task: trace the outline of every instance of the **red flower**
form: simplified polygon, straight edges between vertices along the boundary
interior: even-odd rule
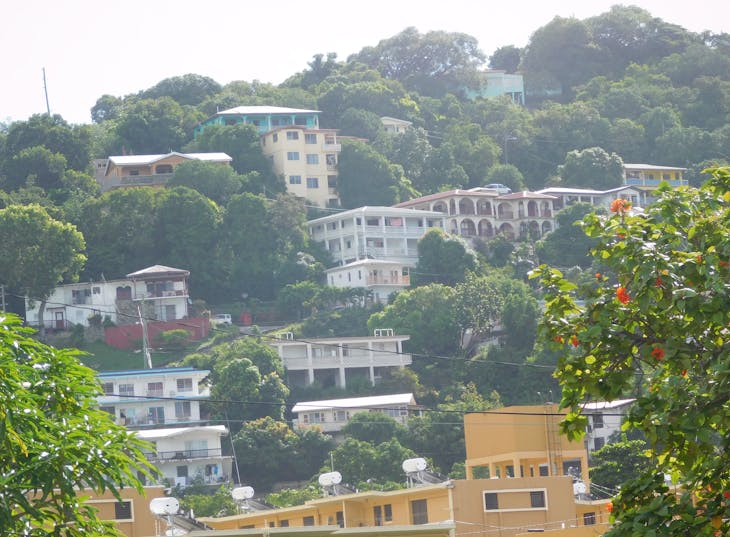
[[[697,255],[696,257],[696,261],[699,263],[700,263],[704,260],[703,259],[702,255]]]
[[[598,271],[595,275],[596,278],[599,279],[602,277],[601,273],[599,272]]]
[[[722,260],[720,262],[719,260],[719,265],[721,268],[725,268],[730,267],[730,262]]]
[[[554,341],[561,344],[564,343],[564,338],[561,336],[556,336],[552,339],[554,339]]]
[[[572,335],[570,339],[570,343],[575,347],[579,346],[579,341],[576,335]]]
[[[623,214],[631,208],[631,203],[625,199],[619,198],[612,201],[610,205],[610,211],[619,214]]]
[[[687,375],[687,370],[685,369],[681,371],[683,372],[681,373],[682,377],[686,377]]]
[[[665,351],[660,347],[654,347],[651,352],[652,357],[654,357],[657,361],[661,361],[664,357],[665,355]]]
[[[662,279],[663,278],[657,277],[655,280],[655,287],[663,287],[664,283]]]
[[[616,292],[616,296],[619,301],[623,304],[628,304],[626,303],[630,302],[631,298],[628,292],[625,287],[621,286],[617,288]]]
[[[623,239],[627,236],[623,233],[616,233],[616,235],[619,239]]]
[[[727,499],[730,499],[730,491],[727,491],[723,492],[723,497]]]
[[[606,509],[610,514],[613,510],[613,506],[612,502],[608,502],[606,505]]]

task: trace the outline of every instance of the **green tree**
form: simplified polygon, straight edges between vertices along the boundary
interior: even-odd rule
[[[576,203],[561,210],[556,214],[557,228],[547,236],[536,244],[535,249],[541,263],[553,266],[566,268],[576,266],[586,269],[592,265],[593,259],[590,255],[590,250],[596,245],[596,241],[586,236],[579,224],[586,215],[595,210],[594,206],[586,203]]]
[[[0,504],[0,536],[31,535],[62,535],[66,537],[79,537],[88,535],[115,536],[119,534],[112,521],[102,521],[96,508],[78,493],[88,488],[98,494],[110,489],[120,500],[120,489],[130,486],[142,494],[142,487],[137,477],[137,471],[150,476],[150,468],[141,450],[147,445],[123,427],[115,424],[111,416],[98,408],[97,399],[101,392],[95,373],[81,364],[78,351],[69,349],[59,350],[40,343],[31,337],[32,331],[22,327],[18,317],[5,314],[0,323],[0,367],[3,372],[0,382],[0,404],[3,433],[0,437],[3,455],[0,459],[0,473],[3,477],[3,500]]]
[[[382,155],[369,145],[358,141],[350,141],[343,144],[338,164],[338,190],[343,207],[352,208],[368,205],[378,205],[389,206],[399,201],[402,188],[402,168],[393,165]]]
[[[516,166],[509,164],[498,164],[491,167],[488,172],[484,181],[485,184],[503,184],[508,187],[514,192],[519,192],[526,190],[524,177]]]
[[[61,154],[55,153],[43,146],[36,146],[23,149],[9,159],[5,167],[6,177],[2,184],[5,189],[12,190],[31,184],[46,190],[57,189],[61,187],[66,168],[66,158]]]
[[[607,535],[618,536],[652,533],[665,536],[726,534],[730,529],[726,493],[730,479],[727,452],[728,421],[724,406],[728,398],[727,299],[726,284],[730,255],[725,229],[730,222],[730,168],[718,168],[700,189],[659,188],[659,199],[641,216],[630,216],[624,203],[614,203],[611,216],[590,215],[585,219],[586,232],[599,241],[593,252],[609,268],[599,285],[574,288],[556,270],[542,267],[536,272],[546,292],[546,310],[541,329],[544,339],[561,352],[556,374],[563,388],[561,406],[569,409],[562,428],[572,438],[582,436],[587,418],[580,413],[583,401],[592,399],[610,401],[630,395],[638,397],[626,419],[628,426],[644,433],[651,448],[650,467],[623,485],[613,504],[614,525]],[[676,487],[666,486],[664,475],[670,476]]]
[[[405,480],[401,465],[403,461],[418,456],[415,452],[405,447],[395,438],[379,444],[374,444],[349,437],[331,453],[334,462],[335,470],[342,474],[344,482],[354,485],[367,482],[375,482],[381,484],[394,481],[400,481],[399,477]],[[329,463],[322,471],[329,471]]]
[[[40,301],[38,318],[43,336],[45,327],[43,321],[46,301],[55,287],[64,281],[75,281],[87,258],[84,254],[85,244],[83,236],[74,226],[54,219],[40,205],[10,206],[0,211],[0,235],[3,239],[0,245],[0,274],[4,285],[18,293],[26,296],[32,301]]]
[[[193,189],[220,205],[224,205],[232,195],[241,192],[247,184],[247,178],[236,173],[232,167],[215,163],[199,161],[189,161],[182,163],[176,167],[171,178],[167,183],[168,187],[183,186]]]
[[[557,169],[563,183],[568,186],[607,190],[619,186],[623,183],[623,162],[620,156],[608,153],[600,147],[593,147],[578,151],[570,151],[566,156],[564,164]]]
[[[505,297],[501,291],[498,278],[491,276],[478,276],[470,271],[466,276],[465,281],[456,285],[454,297],[454,315],[461,328],[462,341],[467,334],[474,345],[479,342],[485,337],[491,334],[492,330],[500,320]]]
[[[513,45],[508,45],[497,48],[489,58],[489,67],[492,69],[503,70],[509,73],[515,73],[519,67],[521,60],[521,49]]]
[[[591,494],[598,498],[612,497],[621,488],[622,484],[642,473],[649,471],[652,464],[651,458],[646,455],[648,447],[644,440],[623,440],[623,441],[607,444],[599,450],[592,453],[592,465],[589,471],[591,483],[595,483],[597,487],[591,487]]]
[[[161,97],[156,99],[142,99],[125,106],[116,122],[116,133],[126,151],[138,154],[165,154],[171,151],[180,151],[187,138],[185,121],[186,117],[181,105],[169,97]]]
[[[209,97],[221,91],[222,87],[211,78],[195,74],[186,74],[184,75],[167,78],[159,82],[153,87],[141,92],[141,97],[147,99],[156,99],[162,97],[170,97],[176,101],[179,105],[190,105],[194,106],[199,104]]]
[[[368,412],[360,412],[354,415],[343,428],[342,431],[345,436],[376,445],[385,442],[390,439],[402,436],[403,427],[392,418],[383,412],[373,411]]]
[[[379,71],[386,78],[392,78],[400,81],[409,89],[428,96],[441,97],[447,93],[458,94],[464,87],[475,87],[477,83],[477,69],[485,60],[485,56],[478,47],[478,42],[474,37],[461,33],[449,33],[441,31],[432,31],[421,35],[415,27],[409,27],[393,37],[383,40],[376,47],[367,47],[347,60],[361,62]]]
[[[452,286],[464,280],[468,272],[476,270],[477,264],[476,256],[462,239],[456,236],[447,233],[437,227],[428,231],[419,241],[417,246],[419,257],[417,265],[411,272],[411,281],[413,286],[426,285],[432,283],[440,283]]]

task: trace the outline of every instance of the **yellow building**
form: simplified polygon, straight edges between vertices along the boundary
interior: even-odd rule
[[[604,502],[575,502],[573,494],[573,479],[566,476],[498,479],[450,480],[443,483],[385,492],[371,491],[325,497],[307,502],[303,505],[279,509],[274,509],[218,518],[202,518],[198,520],[217,530],[300,527],[330,525],[346,528],[359,528],[416,526],[446,523],[455,524],[455,537],[472,535],[512,537],[528,530],[554,530],[574,527],[597,526],[608,521]]]
[[[531,406],[515,406],[487,412],[467,414],[464,419],[466,451],[466,478],[473,478],[475,468],[486,468],[490,477],[542,477],[568,475],[588,481],[587,451],[582,441],[572,441],[560,433],[559,424],[565,414],[554,404]]]
[[[194,531],[186,534],[186,537],[453,537],[453,524],[439,524],[423,526],[394,526],[386,528],[378,527],[341,528],[337,526],[329,526],[269,528],[199,531]]]

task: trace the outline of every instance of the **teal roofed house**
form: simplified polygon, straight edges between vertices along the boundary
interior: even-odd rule
[[[320,111],[271,106],[240,106],[219,112],[202,122],[194,129],[195,138],[208,127],[214,125],[230,125],[245,124],[254,125],[258,130],[259,134],[263,134],[273,129],[293,125],[311,128],[319,128],[319,117]]]

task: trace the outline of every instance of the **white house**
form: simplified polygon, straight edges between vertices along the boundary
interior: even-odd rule
[[[410,414],[418,412],[420,408],[417,404],[412,393],[327,400],[298,402],[291,411],[297,416],[292,427],[301,429],[312,426],[318,426],[323,432],[334,434],[340,432],[353,416],[358,413],[372,411],[381,412],[391,417],[404,426]]]
[[[355,378],[366,378],[374,386],[386,368],[402,368],[412,363],[412,355],[402,352],[402,343],[411,337],[406,335],[400,336],[394,335],[392,329],[375,330],[375,336],[328,338],[311,338],[294,340],[290,333],[282,335],[281,339],[273,340],[269,344],[276,349],[287,372],[287,381],[289,385],[305,386],[316,382],[324,386],[334,386],[345,388],[348,382]]]
[[[405,120],[400,119],[387,116],[381,116],[381,122],[386,133],[391,134],[403,134],[408,129],[412,126],[412,122]]]
[[[612,201],[618,198],[629,200],[634,207],[645,207],[649,200],[647,191],[638,187],[625,185],[606,190],[601,190],[567,187],[550,187],[537,191],[537,193],[550,195],[556,198],[554,205],[556,212],[576,203],[587,203],[596,207],[601,207],[608,209]]]
[[[135,431],[138,436],[153,443],[154,448],[146,456],[171,485],[186,485],[197,476],[212,484],[224,481],[231,475],[232,457],[222,454],[221,438],[229,433],[223,425],[210,426],[200,413],[200,401],[210,398],[210,390],[202,381],[210,374],[208,370],[199,370],[189,367],[180,367],[104,372],[97,374],[104,394],[98,397],[99,408],[113,415],[119,423]]]
[[[125,279],[106,280],[69,284],[56,287],[47,299],[42,321],[39,317],[40,302],[30,297],[26,297],[26,322],[32,326],[40,326],[42,322],[46,328],[57,329],[65,329],[74,323],[89,327],[89,317],[97,315],[103,317],[107,316],[117,325],[133,324],[139,321],[138,305],[142,307],[142,312],[147,319],[166,321],[182,319],[188,316],[188,283],[189,271],[159,265],[155,265],[126,275]]]
[[[589,421],[585,438],[585,442],[589,453],[601,448],[607,443],[610,436],[621,431],[621,427],[628,408],[634,401],[634,399],[625,399],[608,402],[594,402],[586,403],[583,407],[583,414],[587,416]]]
[[[372,301],[378,303],[387,303],[389,296],[394,292],[409,287],[410,283],[410,265],[396,261],[392,261],[373,259],[363,259],[344,265],[335,267],[325,270],[327,285],[340,288],[362,287],[370,291]]]
[[[413,199],[397,204],[396,208],[407,208],[442,213],[445,218],[445,231],[468,239],[477,238],[489,239],[499,234],[510,239],[530,236],[534,238],[539,238],[555,229],[554,204],[556,198],[551,195],[537,192],[521,192],[502,194],[491,188],[478,187],[466,190],[457,189],[433,194]]]

